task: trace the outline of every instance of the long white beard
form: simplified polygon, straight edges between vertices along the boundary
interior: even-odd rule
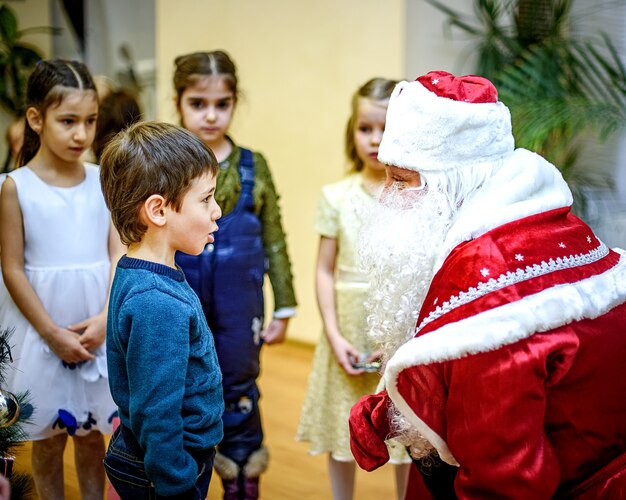
[[[360,233],[360,253],[361,265],[370,278],[370,293],[365,303],[369,337],[383,350],[382,361],[386,363],[399,347],[415,335],[416,321],[425,296],[428,291],[445,237],[464,203],[473,196],[501,164],[497,163],[457,170],[427,173],[423,175],[428,188],[420,193],[412,193],[413,198],[407,207],[407,193],[400,190],[392,190],[384,193],[384,202],[375,208],[366,220],[371,220]],[[424,461],[435,452],[434,448],[392,403],[389,412],[393,440],[407,447],[412,458]]]
[[[359,255],[361,267],[370,278],[370,292],[366,301],[368,335],[382,352],[383,367],[399,347],[415,335],[416,320],[433,276],[433,265],[450,223],[452,212],[447,196],[435,191],[411,192],[407,203],[407,193],[393,188],[384,193],[384,201],[372,208],[372,212],[363,217],[366,222],[359,233]],[[433,452],[432,446],[392,404],[390,412],[394,440],[409,448],[412,458],[421,459]]]
[[[372,213],[366,215],[364,224],[359,234],[359,256],[361,268],[370,277],[370,292],[366,301],[368,336],[383,352],[383,363],[387,361],[401,345],[414,336],[417,317],[433,275],[433,263],[446,232],[450,218],[448,206],[444,196],[426,191],[411,194],[408,208],[406,194],[393,188],[384,194],[384,201],[371,209]]]

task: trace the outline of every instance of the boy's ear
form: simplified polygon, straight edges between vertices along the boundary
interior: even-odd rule
[[[153,194],[145,200],[143,207],[144,215],[149,223],[161,227],[165,225],[166,221],[166,205],[167,205],[163,196],[157,194]]]
[[[35,133],[40,134],[43,126],[43,117],[37,109],[33,107],[29,107],[26,111],[26,115],[25,116],[29,126]]]

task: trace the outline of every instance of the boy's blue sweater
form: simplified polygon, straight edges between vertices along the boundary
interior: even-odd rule
[[[194,486],[198,472],[198,466],[188,451],[208,449],[218,444],[223,437],[222,418],[224,407],[220,370],[211,333],[208,327],[198,298],[186,281],[182,270],[155,263],[123,256],[118,263],[112,287],[107,322],[107,353],[109,380],[112,396],[119,409],[121,423],[132,431],[145,453],[145,470],[159,495],[168,496],[182,493]]]

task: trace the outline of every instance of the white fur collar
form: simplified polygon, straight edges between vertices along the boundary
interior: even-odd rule
[[[466,201],[461,208],[453,225],[449,231],[436,261],[435,270],[438,270],[452,249],[461,243],[475,238],[494,228],[506,223],[553,209],[570,206],[573,200],[570,190],[558,169],[538,155],[527,150],[517,149],[480,189],[475,197]]]

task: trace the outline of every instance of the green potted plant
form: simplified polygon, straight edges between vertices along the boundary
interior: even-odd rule
[[[37,33],[57,33],[58,29],[47,27],[34,27],[21,30],[18,26],[18,21],[14,11],[7,4],[1,4],[0,9],[0,106],[12,116],[17,116],[23,112],[26,86],[27,79],[34,67],[44,56],[34,47],[21,40],[27,35]]]
[[[476,73],[491,79],[499,90],[499,97],[511,110],[515,138],[517,146],[536,151],[560,168],[576,195],[579,187],[597,181],[590,170],[581,171],[575,168],[585,139],[591,135],[603,140],[626,123],[626,73],[615,48],[608,36],[601,34],[595,38],[577,38],[571,29],[573,0],[473,0],[474,15],[468,15],[456,11],[437,0],[425,0],[447,15],[447,25],[461,30],[473,39],[473,48],[477,53]],[[584,209],[583,199],[577,195],[578,208]],[[611,8],[609,4],[596,8]]]

